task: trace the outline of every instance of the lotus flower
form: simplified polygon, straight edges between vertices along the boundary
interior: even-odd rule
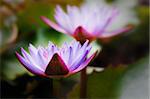
[[[23,56],[16,52],[16,55],[21,64],[28,70],[32,73],[38,75],[48,77],[66,77],[70,75],[78,72],[87,66],[89,62],[93,59],[96,54],[96,52],[89,56],[88,58],[87,56],[89,53],[91,49],[91,45],[88,44],[89,41],[87,40],[81,47],[81,44],[79,42],[75,41],[69,44],[65,43],[63,45],[61,48],[57,48],[53,43],[49,42],[48,47],[40,47],[36,48],[32,45],[30,44],[28,48],[29,49],[29,53],[28,53],[22,48],[21,47],[21,52]]]
[[[116,22],[118,22],[119,21],[115,21],[118,15],[124,12],[119,12],[119,10],[117,10],[117,8],[104,5],[98,5],[100,6],[94,5],[96,6],[91,6],[88,4],[84,4],[79,8],[75,6],[67,6],[67,12],[64,12],[60,6],[57,6],[55,10],[55,15],[54,15],[56,22],[56,23],[43,16],[41,17],[44,22],[56,30],[63,33],[73,36],[77,40],[81,42],[85,42],[86,40],[87,39],[91,41],[95,39],[96,38],[104,38],[114,36],[120,33],[128,31],[131,28],[127,26],[126,26],[113,30],[109,31],[108,27],[112,25]],[[127,25],[126,23],[125,25]]]

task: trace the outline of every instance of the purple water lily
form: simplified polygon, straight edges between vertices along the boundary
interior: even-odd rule
[[[94,53],[89,57],[87,57],[91,49],[91,45],[88,44],[89,41],[87,40],[83,45],[83,46],[78,42],[77,41],[73,41],[73,42],[69,44],[65,43],[63,45],[61,48],[59,48],[52,43],[50,41],[47,47],[44,47],[46,48],[39,46],[41,47],[36,48],[32,45],[30,44],[28,48],[29,49],[29,53],[27,53],[22,47],[21,50],[22,56],[16,52],[16,55],[21,64],[28,70],[32,73],[38,75],[49,77],[66,77],[77,72],[78,72],[87,66],[89,62],[93,59],[96,54],[96,52]]]
[[[55,10],[55,17],[56,23],[53,22],[47,18],[43,16],[41,17],[44,22],[56,30],[63,33],[68,34],[76,38],[77,40],[85,42],[86,39],[88,39],[91,41],[96,38],[104,38],[114,36],[118,34],[129,30],[132,27],[127,26],[128,24],[124,27],[119,28],[115,30],[111,30],[111,31],[106,27],[108,27],[119,21],[116,21],[117,16],[124,12],[119,12],[116,8],[104,5],[94,6],[89,6],[88,4],[84,4],[79,8],[75,6],[67,6],[67,12],[64,12],[60,6],[57,6]]]

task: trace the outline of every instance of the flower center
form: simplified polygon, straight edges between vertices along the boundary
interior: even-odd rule
[[[58,53],[54,54],[46,69],[45,72],[47,75],[52,76],[56,76],[65,75],[69,73],[69,71],[67,67],[64,62],[58,54],[56,54]]]

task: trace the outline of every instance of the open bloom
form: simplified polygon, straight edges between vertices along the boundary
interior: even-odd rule
[[[28,70],[32,73],[38,75],[49,77],[65,77],[80,71],[81,70],[87,66],[89,62],[93,59],[96,54],[96,52],[94,53],[89,57],[87,57],[91,49],[91,45],[88,44],[88,41],[85,42],[83,46],[78,42],[77,41],[73,41],[73,42],[69,44],[65,43],[64,44],[61,48],[59,48],[52,43],[50,41],[47,47],[44,47],[46,48],[39,46],[41,47],[36,48],[32,45],[30,44],[28,48],[29,49],[29,53],[27,53],[22,47],[21,50],[22,56],[16,52],[16,55],[21,64]]]
[[[117,8],[104,4],[99,5],[91,6],[88,4],[84,4],[79,8],[75,6],[67,6],[67,12],[63,11],[63,9],[59,6],[56,7],[54,16],[56,21],[56,23],[43,16],[41,17],[44,22],[56,30],[63,33],[68,34],[72,36],[81,42],[85,42],[87,38],[88,39],[91,41],[95,39],[96,38],[104,38],[113,36],[118,34],[129,30],[131,28],[127,26],[129,24],[125,24],[125,26],[110,31],[108,28],[109,26],[117,23],[114,23],[119,21],[116,21],[117,16],[120,16],[118,15],[124,12],[119,12],[119,10]]]

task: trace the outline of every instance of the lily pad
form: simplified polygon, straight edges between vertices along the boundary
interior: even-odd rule
[[[109,66],[111,67],[107,67],[103,72],[95,72],[90,75],[88,75],[87,90],[87,97],[93,99],[99,99],[97,98],[106,99],[111,99],[115,98],[116,99],[117,97],[118,92],[117,87],[119,83],[119,81],[123,74],[126,69],[126,67],[124,66],[120,66],[113,68],[115,67]],[[68,99],[72,99],[79,98],[80,94],[79,96],[80,90],[79,92],[80,87],[79,83],[77,84],[76,85],[72,91],[73,92],[70,92],[68,96],[70,98]]]
[[[92,73],[92,74],[88,76],[87,91],[87,98],[92,99],[148,99],[148,62],[148,58],[146,58],[139,60],[139,61],[127,66],[119,65],[121,66],[114,67],[110,67],[112,66],[105,68],[106,69],[102,72]],[[72,91],[68,94],[68,98],[70,99],[74,99],[79,98],[80,89],[80,85],[78,82],[74,87]]]

